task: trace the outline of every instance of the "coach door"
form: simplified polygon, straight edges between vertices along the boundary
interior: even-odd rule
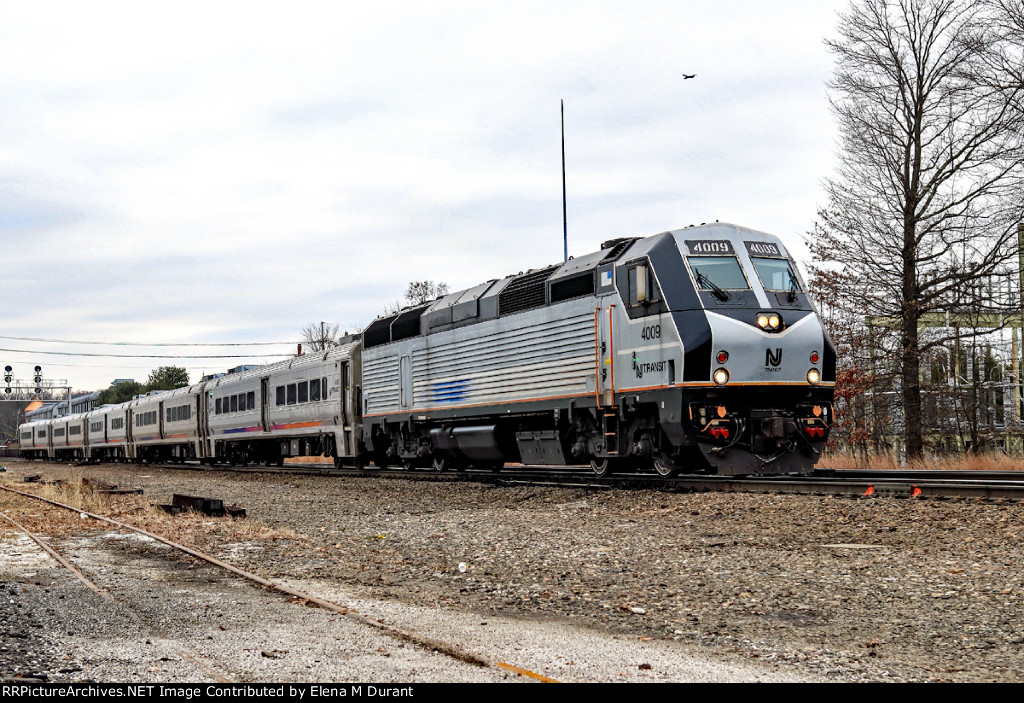
[[[134,409],[128,408],[125,413],[125,440],[124,454],[126,458],[134,458]]]
[[[211,454],[208,444],[209,429],[208,414],[209,393],[205,391],[196,394],[196,410],[197,446],[198,452],[197,457],[202,458],[208,458]]]
[[[350,380],[350,363],[344,360],[340,364],[340,413],[342,432],[342,440],[343,446],[339,448],[339,456],[351,456],[355,454],[352,436],[352,420],[350,416],[350,411],[352,407],[350,400],[351,385]]]
[[[261,396],[261,427],[263,432],[267,432],[269,428],[269,377],[261,379],[261,388],[260,392]],[[325,388],[323,392],[327,392]]]

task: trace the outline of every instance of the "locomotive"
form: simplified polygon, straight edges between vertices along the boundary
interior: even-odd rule
[[[335,348],[236,373],[167,393],[155,393],[89,412],[21,426],[22,454],[40,457],[281,464],[286,456],[332,455],[338,465],[447,469],[479,468],[497,470],[509,462],[548,466],[589,464],[599,477],[625,471],[652,471],[665,478],[681,472],[729,475],[803,473],[812,470],[832,425],[836,356],[791,256],[777,236],[729,224],[719,223],[605,242],[599,251],[559,264],[490,281],[379,318]]]

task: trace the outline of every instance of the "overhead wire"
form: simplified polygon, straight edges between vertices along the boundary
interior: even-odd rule
[[[297,341],[266,342],[205,343],[161,343],[139,342],[117,342],[70,340],[0,335],[0,339],[65,344],[99,345],[118,346],[178,347],[215,347],[248,346],[293,345]]]
[[[16,349],[0,348],[0,352],[56,356],[94,357],[113,358],[143,358],[166,359],[227,359],[250,358],[280,358],[291,355],[287,353],[265,354],[204,355],[182,355],[160,354],[111,354],[80,352],[62,352]]]

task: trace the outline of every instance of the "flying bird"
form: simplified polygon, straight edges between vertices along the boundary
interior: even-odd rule
[[[681,74],[685,81],[685,79],[689,79],[695,77],[696,74]]]

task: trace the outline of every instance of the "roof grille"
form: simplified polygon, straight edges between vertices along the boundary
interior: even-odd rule
[[[560,267],[556,265],[543,269],[526,273],[517,277],[507,284],[499,294],[499,314],[504,315],[540,307],[545,304],[545,281]]]
[[[639,238],[623,238],[606,241],[602,245],[602,249],[610,248],[610,250],[601,260],[598,265],[610,262],[615,260],[634,242]]]

